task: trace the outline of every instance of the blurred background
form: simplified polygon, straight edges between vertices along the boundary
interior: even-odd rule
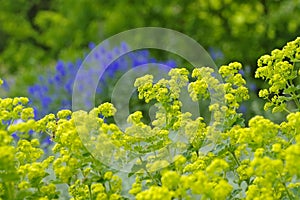
[[[4,86],[0,91],[1,96],[26,96],[30,97],[39,117],[49,112],[54,112],[62,108],[69,108],[70,104],[71,87],[76,71],[87,53],[96,45],[107,38],[122,31],[138,27],[151,26],[169,28],[183,33],[194,39],[208,51],[218,66],[234,61],[242,62],[244,68],[241,72],[246,79],[251,95],[251,99],[243,104],[240,109],[247,119],[256,114],[265,115],[276,120],[281,120],[282,117],[263,111],[264,101],[257,98],[258,89],[264,87],[264,83],[259,80],[252,78],[256,68],[256,62],[258,58],[276,48],[282,48],[287,42],[295,39],[300,34],[300,0],[256,0],[252,1],[234,0],[172,0],[168,1],[154,0],[146,1],[132,0],[112,1],[102,0],[16,0],[12,1],[0,0],[0,76],[5,82]],[[103,88],[112,83],[125,71],[149,60],[161,63],[166,63],[171,67],[184,67],[189,64],[177,56],[166,52],[148,51],[135,52],[114,63],[114,71],[108,72],[107,79],[103,81]],[[101,101],[109,100],[109,91],[104,91],[100,88],[98,92],[105,96]],[[118,49],[123,48],[120,43]]]

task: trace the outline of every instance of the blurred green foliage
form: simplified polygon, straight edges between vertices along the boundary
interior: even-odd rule
[[[256,66],[256,61],[261,55],[284,45],[286,41],[294,39],[300,31],[300,0],[257,0],[253,1],[231,0],[216,0],[210,1],[196,0],[181,0],[163,1],[157,0],[145,1],[131,0],[115,1],[93,0],[80,0],[76,1],[68,0],[16,0],[12,1],[0,0],[0,76],[4,74],[13,74],[17,72],[28,75],[24,79],[32,82],[34,74],[38,72],[37,68],[43,70],[42,66],[48,66],[58,59],[73,61],[77,58],[81,58],[87,50],[89,41],[97,43],[114,34],[133,28],[147,26],[154,26],[170,28],[181,32],[195,39],[207,49],[210,47],[220,49],[225,55],[221,63],[227,63],[233,61],[239,61],[245,65]]]
[[[5,69],[1,66],[1,73],[7,72],[11,73],[15,72],[21,68],[31,68],[45,65],[59,57],[71,59],[77,57],[86,48],[88,42],[100,37],[100,24],[103,19],[101,10],[102,6],[101,1],[68,1],[55,0],[51,1],[39,0],[30,0],[32,1],[20,0],[10,1],[0,0],[0,35],[1,39],[0,48],[0,56],[1,62]]]

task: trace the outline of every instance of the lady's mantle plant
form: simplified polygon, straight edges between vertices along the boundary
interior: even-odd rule
[[[298,68],[300,37],[280,50],[273,51],[272,55],[260,57],[256,76],[266,78],[271,87],[260,92],[260,96],[270,100],[267,107],[273,106],[275,111],[281,112],[285,110],[289,111],[286,121],[277,124],[261,116],[254,116],[245,127],[241,116],[237,111],[241,102],[249,98],[245,80],[238,72],[243,66],[237,62],[220,67],[219,73],[224,80],[224,84],[219,81],[211,68],[196,68],[191,74],[193,81],[189,81],[189,72],[185,69],[172,69],[169,73],[169,79],[162,79],[155,84],[151,75],[138,78],[135,83],[139,93],[139,97],[147,102],[155,100],[157,109],[156,118],[150,125],[142,123],[142,113],[138,111],[131,114],[128,118],[130,126],[123,130],[112,123],[107,123],[105,119],[113,116],[117,111],[111,103],[104,103],[88,112],[78,111],[73,113],[69,110],[62,110],[55,114],[50,114],[39,120],[34,119],[33,109],[25,105],[29,102],[27,98],[0,99],[0,147],[1,151],[0,160],[0,198],[5,199],[57,199],[66,192],[73,199],[250,199],[295,199],[300,196],[300,124],[299,99],[297,85]],[[193,116],[187,112],[183,113],[181,109],[184,103],[179,99],[182,89],[187,86],[192,100],[199,101],[209,97],[216,92],[223,94],[224,104],[214,103],[209,107],[214,119],[213,123],[207,124],[201,116]],[[132,152],[139,158],[129,171],[128,176],[135,179],[129,191],[126,190],[126,180],[119,177],[118,172],[100,161],[122,160],[128,152]],[[52,156],[45,157],[37,139],[33,137],[27,137],[30,131],[37,133],[50,133],[55,143]],[[207,152],[202,151],[203,147],[211,142],[215,145]],[[17,133],[21,138],[16,144],[10,134]],[[88,144],[92,144],[98,154],[88,151]],[[174,133],[184,140],[175,140],[171,137]],[[294,101],[293,110],[288,107],[288,101]],[[178,150],[169,157],[167,153],[173,149]],[[22,123],[14,124],[13,120],[22,119]],[[152,156],[144,157],[143,154],[155,152]],[[60,191],[62,186],[66,187],[68,191]],[[112,147],[118,147],[116,151],[111,151]],[[82,140],[82,135],[86,136],[87,140]],[[78,118],[82,123],[78,125]],[[84,122],[89,125],[84,127]]]

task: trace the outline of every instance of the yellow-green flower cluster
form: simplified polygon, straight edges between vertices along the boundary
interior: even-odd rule
[[[135,181],[132,186],[133,187],[129,190],[129,194],[135,195],[141,192],[142,190],[142,183],[139,176],[137,174]]]
[[[188,76],[189,72],[184,68],[176,69],[177,68],[170,70],[171,71],[167,74],[172,78],[169,81],[170,97],[174,99],[178,99],[180,95],[181,88],[187,85],[188,81]]]
[[[226,92],[225,97],[227,104],[228,108],[238,108],[240,103],[248,99],[249,99],[248,90],[245,86],[246,85],[246,81],[244,80],[242,76],[239,72],[242,68],[241,64],[237,62],[233,62],[228,65],[223,65],[219,70],[219,72],[226,82],[224,86]]]
[[[168,74],[171,78],[169,80],[163,79],[159,80],[158,82],[154,84],[152,75],[146,75],[143,77],[136,79],[134,85],[138,90],[140,99],[144,99],[146,103],[147,103],[154,99],[159,103],[156,104],[158,111],[156,114],[156,120],[153,121],[153,125],[163,127],[172,127],[177,120],[178,120],[177,115],[178,117],[181,113],[180,111],[183,103],[179,100],[180,93],[182,88],[187,85],[188,81],[188,71],[184,68],[180,69],[171,69]]]
[[[64,183],[69,183],[74,175],[75,174],[77,174],[78,162],[79,161],[75,158],[70,156],[68,152],[65,150],[61,150],[60,155],[60,157],[55,160],[53,164],[53,169],[56,175],[57,179],[62,181]]]
[[[214,159],[208,167],[204,170],[194,169],[193,173],[185,175],[183,175],[177,172],[168,170],[162,172],[161,181],[162,186],[153,186],[149,187],[149,189],[139,192],[136,196],[137,199],[170,199],[177,198],[198,199],[190,197],[196,197],[200,195],[204,198],[219,199],[226,199],[226,197],[229,197],[232,187],[227,181],[222,178],[221,174],[227,170],[228,164],[224,160],[218,159]]]
[[[300,154],[299,153],[299,131],[297,131],[300,124],[299,117],[299,113],[292,113],[287,116],[287,121],[283,122],[279,125],[272,122],[271,121],[260,116],[256,116],[249,121],[249,127],[243,128],[239,126],[235,126],[230,130],[223,134],[223,139],[229,138],[230,144],[228,148],[228,154],[236,166],[236,171],[239,177],[240,182],[246,181],[248,184],[248,189],[246,192],[246,199],[264,198],[271,199],[283,199],[284,197],[288,197],[288,199],[294,199],[298,194],[294,188],[300,180],[299,179],[300,175],[298,170]]]
[[[53,199],[57,197],[58,193],[56,190],[57,189],[55,184],[54,183],[50,183],[50,184],[42,186],[40,189],[41,194],[45,197],[41,197],[46,200]]]
[[[199,149],[205,139],[207,131],[207,127],[205,123],[204,124],[203,119],[202,117],[198,117],[196,120],[186,119],[180,123],[183,125],[184,129],[185,136],[189,139],[190,144],[196,149]]]
[[[11,197],[9,198],[13,199],[13,193],[8,190],[10,187],[14,187],[16,185],[12,184],[13,181],[17,181],[19,177],[18,176],[16,162],[15,153],[16,155],[16,150],[11,144],[13,140],[11,136],[12,135],[9,135],[7,131],[0,129],[0,181],[0,199],[6,199],[6,197]]]
[[[149,103],[155,96],[152,91],[153,85],[153,76],[151,75],[145,75],[144,77],[138,78],[136,80],[134,84],[134,86],[138,88],[138,94],[140,99],[142,99],[144,98],[146,103]],[[160,91],[161,93],[163,92],[161,91]]]
[[[268,156],[264,156],[264,149],[260,148],[255,151],[254,155],[254,159],[250,162],[249,167],[247,170],[249,176],[255,177],[252,184],[249,187],[248,191],[246,192],[247,196],[246,200],[247,199],[253,199],[257,198],[262,199],[262,198],[269,199],[282,199],[285,193],[287,192],[285,186],[286,181],[284,174],[284,162],[280,159],[272,159]]]
[[[300,152],[299,154],[300,146],[300,134],[298,134],[295,139],[296,139],[296,143],[292,145],[289,146],[285,151],[286,167],[289,174],[294,175],[294,174],[298,176],[296,177],[300,177],[299,165],[300,163]]]
[[[264,109],[267,110],[272,107],[272,112],[278,112],[285,111],[289,112],[295,109],[300,110],[299,95],[299,90],[300,88],[296,85],[300,83],[295,82],[299,74],[300,70],[299,66],[300,58],[300,36],[298,38],[290,42],[280,50],[278,49],[273,50],[270,55],[265,55],[260,58],[257,63],[258,67],[256,71],[255,77],[268,81],[269,88],[260,90],[259,96],[267,100],[268,101],[265,105]],[[287,103],[292,102],[293,106]]]
[[[22,164],[27,163],[31,163],[37,161],[43,154],[43,150],[39,147],[40,145],[38,139],[34,139],[29,142],[29,141],[23,139],[18,141],[16,157],[19,161]]]
[[[199,68],[194,69],[192,73],[192,77],[197,79],[189,84],[188,90],[193,101],[199,101],[202,97],[202,99],[211,98],[211,103],[209,107],[209,111],[212,112],[212,118],[213,126],[207,130],[211,135],[211,132],[216,132],[216,130],[223,130],[232,126],[237,120],[241,115],[236,114],[236,111],[239,107],[241,102],[245,101],[249,98],[248,89],[245,87],[246,83],[239,71],[242,67],[241,63],[233,62],[228,65],[224,65],[220,67],[219,71],[220,77],[217,76],[212,68],[205,67]],[[224,79],[225,83],[221,82],[221,77]]]
[[[114,115],[116,111],[116,107],[115,109],[114,106],[110,103],[107,102],[102,104],[98,107],[99,114],[100,113],[105,117],[109,117]]]
[[[0,124],[2,124],[2,120],[15,120],[20,119],[25,120],[33,118],[34,116],[33,108],[26,107],[29,101],[28,98],[22,97],[16,97],[14,98],[9,98],[1,99],[0,97]]]
[[[54,159],[54,156],[49,156],[49,157],[45,159],[41,162],[29,162],[19,166],[18,171],[18,173],[20,177],[20,182],[17,186],[20,191],[20,193],[25,193],[34,190],[40,191],[40,193],[38,193],[38,197],[42,197],[48,199],[52,199],[56,197],[58,193],[56,190],[56,186],[52,183],[48,184],[48,183],[43,181],[44,178],[48,176],[47,170]],[[37,194],[32,194],[33,196]]]
[[[152,186],[147,190],[145,190],[137,194],[136,197],[137,200],[160,200],[162,199],[171,200],[173,196],[172,192],[169,191],[166,187]]]
[[[219,85],[219,84],[218,80],[213,77],[212,74],[214,71],[212,68],[204,67],[200,68],[197,68],[193,70],[192,75],[193,78],[196,78],[196,81],[189,83],[188,90],[193,101],[197,101],[202,98],[204,98],[205,99],[210,97],[209,89]]]
[[[75,199],[82,200],[89,199],[89,189],[88,185],[83,184],[79,181],[81,180],[76,180],[74,184],[69,187],[69,193],[74,197],[70,199],[73,200],[77,200]]]

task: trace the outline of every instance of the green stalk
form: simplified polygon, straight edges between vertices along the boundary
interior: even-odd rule
[[[239,161],[235,155],[234,152],[230,151],[229,151],[233,157],[237,165],[240,166],[240,162]]]

